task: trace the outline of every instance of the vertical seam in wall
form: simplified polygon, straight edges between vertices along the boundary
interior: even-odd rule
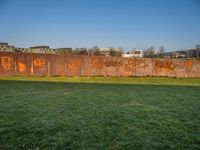
[[[68,62],[68,57],[70,56],[66,56],[65,59],[65,76],[68,76],[68,72],[67,68]]]
[[[119,57],[118,56],[116,62],[117,60],[116,71],[117,74],[115,75],[119,76],[119,60],[118,62]]]
[[[33,65],[33,57],[30,59],[32,59],[31,64],[31,74],[32,76],[34,72]]]
[[[137,67],[136,69],[137,65],[136,67],[136,63],[135,59],[136,61],[135,57],[133,58],[134,64],[134,76],[138,75],[136,73]]]
[[[154,73],[155,61],[153,57],[151,61],[152,61],[152,76],[155,76]]]
[[[66,77],[66,62],[65,60],[64,69],[64,74]]]
[[[48,76],[50,76],[50,63],[48,59]]]
[[[14,62],[14,72],[15,70],[14,74],[16,75],[17,73],[17,69],[16,58],[16,54],[15,52],[13,56]]]
[[[84,76],[83,64],[84,60],[84,56],[82,56],[81,59],[81,76]]]

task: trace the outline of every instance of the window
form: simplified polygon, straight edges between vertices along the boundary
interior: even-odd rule
[[[141,54],[141,51],[134,51],[134,54]]]

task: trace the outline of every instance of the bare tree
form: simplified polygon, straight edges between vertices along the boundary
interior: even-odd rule
[[[144,57],[148,57],[148,49],[146,49],[145,51],[144,49],[143,56]]]
[[[150,52],[150,56],[153,57],[154,57],[155,50],[153,46],[152,46],[149,48]]]
[[[195,50],[196,48],[196,58],[199,58],[200,50],[200,44],[197,44]]]
[[[97,46],[93,46],[93,48],[92,48],[94,52],[94,55],[99,56],[101,55],[99,49],[101,49]]]
[[[151,47],[144,51],[144,57],[149,57],[153,58],[154,56],[155,50],[153,46],[151,46]]]
[[[88,55],[93,56],[95,55],[94,50],[93,48],[89,48],[88,51]]]
[[[117,54],[113,47],[110,47],[110,56],[116,56]]]
[[[74,56],[75,55],[78,55],[79,51],[79,48],[75,48],[73,51]]]
[[[165,47],[164,46],[160,46],[159,49],[159,54],[162,59],[164,56],[165,51]]]
[[[152,46],[148,48],[147,51],[147,57],[154,58],[154,55],[155,51],[153,46]]]

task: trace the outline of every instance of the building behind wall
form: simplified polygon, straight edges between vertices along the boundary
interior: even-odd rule
[[[37,46],[33,47],[30,47],[30,52],[33,53],[50,53],[51,51],[49,47],[50,46]]]
[[[126,57],[130,58],[135,57],[140,57],[140,58],[144,56],[143,50],[138,49],[134,49],[130,51],[126,54],[123,54],[122,57]]]
[[[112,48],[101,48],[99,49],[100,55],[105,56],[120,56],[121,58],[123,51],[123,49],[121,48],[114,48],[110,47]]]
[[[21,52],[26,53],[30,53],[30,48],[15,48],[15,52]]]
[[[54,53],[59,54],[64,54],[69,55],[73,53],[73,52],[72,48],[58,48],[54,50],[53,49]]]
[[[196,49],[190,49],[188,50],[183,50],[177,51],[167,52],[163,54],[164,58],[197,58],[198,56],[197,57],[198,54]]]
[[[0,51],[5,52],[14,52],[15,50],[14,46],[12,45],[7,44],[9,43],[0,42]]]
[[[110,48],[100,48],[99,51],[101,55],[106,56],[110,56]]]

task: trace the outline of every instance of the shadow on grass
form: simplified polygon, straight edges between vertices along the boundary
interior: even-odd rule
[[[145,81],[140,82],[138,81],[134,83],[135,82],[129,82],[129,84],[126,80],[126,82],[118,82],[110,81],[112,82],[106,81],[102,81],[102,82],[97,80],[97,81],[92,80],[92,81],[73,81],[58,81],[54,80],[50,81],[46,80],[30,80],[25,78],[25,80],[11,79],[13,80],[1,79],[0,78],[0,82],[5,83],[7,82],[10,83],[14,82],[19,83],[31,83],[35,84],[36,83],[43,84],[47,83],[48,84],[60,84],[62,85],[67,84],[88,85],[112,85],[119,86],[121,85],[132,86],[136,85],[134,86],[179,86],[190,87],[197,86],[195,87],[200,87],[199,82],[198,80],[196,84],[195,84],[188,82],[190,83],[184,83],[184,79],[182,83],[180,82],[161,82],[151,82],[153,81],[148,82],[143,82]],[[148,77],[147,80],[148,81]],[[119,79],[120,81],[120,78]]]

